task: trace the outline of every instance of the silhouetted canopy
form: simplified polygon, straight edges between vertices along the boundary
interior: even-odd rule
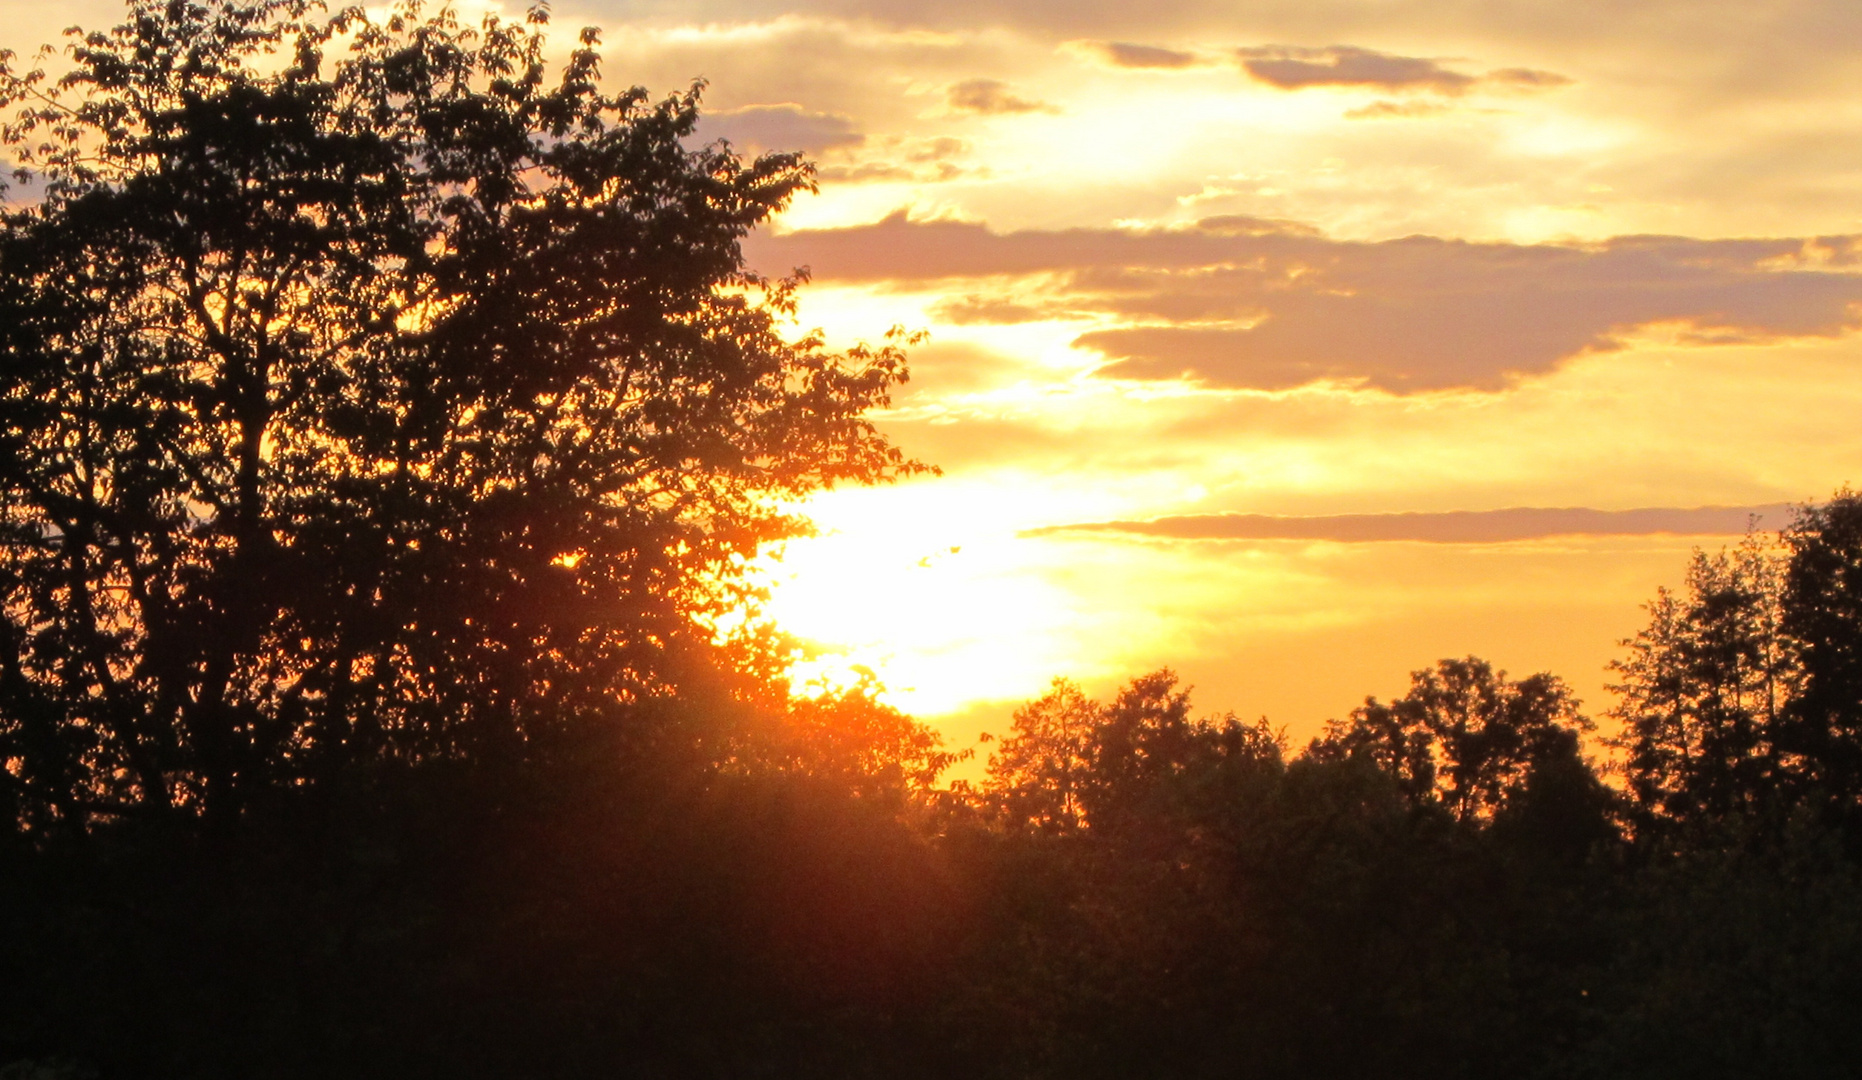
[[[603,90],[593,30],[558,68],[546,62],[541,7],[517,23],[490,16],[477,28],[411,6],[322,17],[307,2],[137,2],[124,26],[74,38],[72,70],[58,79],[4,68],[0,101],[18,111],[0,139],[22,167],[0,230],[0,748],[5,808],[43,826],[145,809],[233,810],[255,791],[313,781],[361,758],[536,754],[554,738],[695,677],[710,664],[716,616],[745,599],[739,571],[760,546],[800,528],[784,501],[838,481],[872,481],[907,466],[864,418],[904,370],[892,345],[837,354],[783,327],[796,283],[746,273],[738,243],[812,181],[795,154],[740,160],[726,145],[696,146],[697,90],[654,102],[641,89]]]

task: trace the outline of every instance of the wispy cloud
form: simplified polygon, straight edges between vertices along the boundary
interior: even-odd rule
[[[1583,508],[1510,508],[1498,510],[1301,516],[1222,514],[1169,516],[1150,520],[1079,523],[1028,530],[1025,536],[1073,533],[1111,533],[1185,540],[1303,540],[1351,543],[1401,541],[1447,543],[1494,543],[1564,536],[1659,535],[1727,536],[1743,534],[1756,523],[1776,529],[1790,520],[1793,508],[1789,503],[1748,506],[1680,508],[1646,508],[1612,511]]]

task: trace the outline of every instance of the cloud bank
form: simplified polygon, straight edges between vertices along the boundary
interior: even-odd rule
[[[1334,241],[1295,224],[1248,218],[1214,218],[1194,228],[991,231],[982,225],[948,221],[915,222],[897,214],[870,226],[753,237],[746,248],[754,266],[773,271],[808,265],[817,279],[938,288],[954,293],[945,309],[969,321],[1019,322],[1059,318],[1094,323],[1075,343],[1104,356],[1103,378],[1190,381],[1217,388],[1282,389],[1330,379],[1400,393],[1448,389],[1500,390],[1586,352],[1615,349],[1636,328],[1667,324],[1684,342],[1719,343],[1834,337],[1862,326],[1862,241],[1855,237],[1706,240],[1657,236],[1621,237],[1591,245],[1477,243],[1418,236],[1380,242]]]
[[[1744,534],[1756,519],[1773,529],[1789,521],[1794,507],[1787,503],[1751,506],[1641,509],[1607,511],[1585,508],[1513,508],[1483,511],[1296,516],[1225,514],[1171,516],[1145,521],[1114,521],[1061,525],[1025,531],[1022,535],[1035,536],[1077,533],[1107,533],[1189,540],[1253,540],[1286,539],[1351,543],[1401,541],[1445,543],[1493,543],[1565,536],[1631,536],[1648,535],[1727,536]]]

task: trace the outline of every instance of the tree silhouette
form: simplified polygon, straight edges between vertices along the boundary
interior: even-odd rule
[[[1090,745],[1092,768],[1081,786],[1082,803],[1088,819],[1100,831],[1141,833],[1163,827],[1165,832],[1185,830],[1194,823],[1222,816],[1235,796],[1237,784],[1261,772],[1277,774],[1283,762],[1284,744],[1265,721],[1249,725],[1233,715],[1193,718],[1188,687],[1181,687],[1174,672],[1167,668],[1133,679],[1104,707]]]
[[[1413,806],[1440,806],[1458,820],[1487,822],[1528,789],[1535,773],[1581,760],[1582,735],[1593,728],[1561,680],[1545,672],[1514,682],[1477,657],[1441,660],[1434,668],[1413,672],[1410,693],[1385,705],[1371,697],[1344,722],[1334,722],[1310,751],[1321,761],[1364,757],[1393,777]]]
[[[1777,741],[1779,718],[1793,685],[1793,647],[1783,634],[1778,557],[1754,537],[1733,551],[1711,556],[1696,551],[1688,569],[1684,596],[1662,590],[1648,606],[1650,625],[1625,643],[1630,655],[1611,666],[1623,681],[1614,688],[1622,700],[1614,713],[1623,726],[1615,742],[1625,751],[1624,769],[1630,794],[1645,819],[1685,820],[1754,812],[1776,796],[1784,779]]]
[[[1102,706],[1086,697],[1077,684],[1058,678],[1045,695],[1020,707],[1014,715],[1012,734],[1001,741],[990,758],[985,792],[1011,822],[1021,827],[1052,833],[1071,832],[1084,824],[1085,816],[1080,793],[1091,769],[1093,739],[1101,718]]]
[[[990,760],[983,795],[1012,827],[1062,835],[1087,827],[1104,834],[1161,822],[1180,829],[1185,821],[1218,810],[1235,773],[1281,766],[1284,748],[1279,735],[1262,723],[1249,725],[1232,716],[1193,718],[1189,693],[1170,669],[1162,669],[1131,680],[1108,704],[1091,700],[1069,680],[1056,679],[1048,693],[1015,711],[1011,735],[1001,741]]]
[[[744,599],[743,560],[801,526],[784,502],[836,481],[872,481],[912,467],[864,419],[905,371],[896,345],[831,353],[815,337],[782,335],[796,280],[764,280],[745,270],[738,241],[812,182],[797,155],[740,160],[725,145],[692,149],[698,90],[654,102],[642,90],[602,91],[592,29],[552,78],[543,55],[544,9],[472,28],[412,5],[319,17],[305,0],[138,1],[122,27],[75,37],[66,76],[0,67],[0,102],[17,113],[0,136],[29,184],[0,222],[0,811],[37,830],[138,812],[232,815],[263,791],[319,782],[362,760],[532,756],[692,677],[710,662],[715,616]]]
[[[1825,504],[1805,507],[1782,536],[1790,554],[1781,581],[1780,630],[1791,640],[1797,685],[1784,715],[1779,747],[1800,763],[1803,781],[1853,814],[1862,800],[1862,496],[1844,488]]]

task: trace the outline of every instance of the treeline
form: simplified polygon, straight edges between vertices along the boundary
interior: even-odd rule
[[[548,762],[442,761],[354,770],[332,785],[277,792],[222,829],[137,818],[75,834],[15,834],[4,856],[0,1050],[16,1076],[465,1076],[1492,1077],[1854,1076],[1862,1059],[1862,883],[1852,659],[1862,647],[1862,499],[1844,492],[1781,534],[1694,559],[1683,591],[1659,595],[1622,661],[1613,736],[1603,741],[1557,677],[1513,679],[1472,657],[1418,671],[1403,697],[1366,703],[1297,750],[1265,722],[1200,716],[1168,670],[1138,678],[1103,703],[1065,682],[1018,710],[979,784],[938,785],[952,759],[928,730],[875,700],[870,686],[814,699],[730,696],[663,702]]]

